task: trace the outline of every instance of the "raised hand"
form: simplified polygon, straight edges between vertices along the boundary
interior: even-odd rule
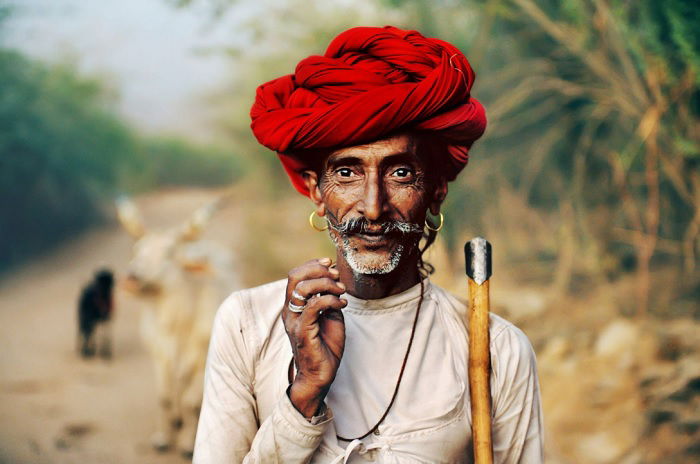
[[[337,270],[330,267],[331,261],[328,257],[307,262],[289,272],[285,303],[282,315],[286,331],[292,346],[296,368],[296,374],[290,390],[290,398],[292,403],[305,417],[310,418],[317,413],[334,379],[342,357],[345,339],[345,327],[341,309],[347,305],[347,300],[338,297],[345,292],[345,287],[339,280],[339,274]],[[290,302],[294,305],[304,307],[300,314],[289,309]]]

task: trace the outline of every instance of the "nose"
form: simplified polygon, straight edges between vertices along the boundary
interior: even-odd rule
[[[381,180],[381,176],[376,172],[371,172],[366,177],[366,181],[363,192],[363,197],[359,207],[360,211],[367,220],[372,221],[378,221],[387,208],[385,193]]]

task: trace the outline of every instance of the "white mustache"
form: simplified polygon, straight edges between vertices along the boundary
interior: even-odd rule
[[[329,226],[343,236],[354,234],[370,233],[378,233],[370,230],[370,223],[365,217],[355,217],[335,225],[329,221]],[[423,232],[422,226],[418,224],[401,221],[385,221],[378,224],[371,224],[374,226],[380,225],[379,233],[384,234],[390,234],[395,233],[407,235],[410,234],[419,234]]]

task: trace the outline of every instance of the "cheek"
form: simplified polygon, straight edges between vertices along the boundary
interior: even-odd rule
[[[323,184],[321,188],[322,200],[327,210],[337,215],[336,213],[343,214],[352,208],[355,203],[361,198],[362,188],[353,186],[341,185],[339,183],[330,181]]]
[[[421,221],[425,219],[425,212],[428,206],[427,196],[425,190],[412,186],[391,189],[388,193],[390,196],[393,208],[400,213],[403,219],[411,221]]]
[[[321,193],[322,199],[325,202],[327,198],[329,198],[337,188],[337,184],[327,179],[323,179],[321,183],[319,184],[319,188]]]

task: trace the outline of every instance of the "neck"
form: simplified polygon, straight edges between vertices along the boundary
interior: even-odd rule
[[[360,274],[355,274],[339,250],[337,256],[337,263],[336,267],[340,274],[340,281],[345,284],[347,293],[355,297],[362,299],[378,299],[383,298],[400,293],[417,284],[420,280],[420,275],[418,271],[418,253],[413,253],[400,263],[395,270],[387,274],[374,275]]]

